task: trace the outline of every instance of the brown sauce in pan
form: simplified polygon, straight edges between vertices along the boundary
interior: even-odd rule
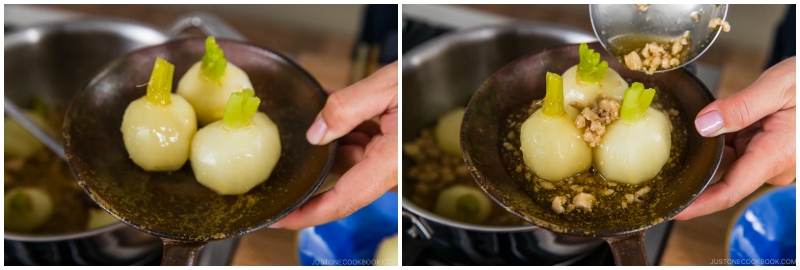
[[[587,171],[557,182],[552,182],[541,179],[525,165],[520,147],[520,129],[525,120],[532,114],[541,107],[541,100],[536,100],[529,105],[521,107],[507,117],[505,125],[501,125],[499,142],[502,162],[506,170],[520,188],[538,204],[547,209],[551,209],[555,198],[559,197],[566,198],[564,213],[557,214],[568,221],[599,222],[624,219],[632,215],[642,216],[651,215],[655,217],[654,207],[656,202],[664,199],[662,194],[667,182],[675,176],[687,152],[685,148],[687,137],[686,125],[676,109],[663,105],[671,102],[659,102],[658,96],[654,101],[652,106],[663,111],[670,121],[672,127],[671,136],[672,143],[669,159],[655,179],[647,181],[638,185],[622,184],[606,180],[592,167]],[[592,206],[592,211],[587,211],[579,207],[571,206],[574,197],[581,193],[587,193],[592,195],[596,200]]]

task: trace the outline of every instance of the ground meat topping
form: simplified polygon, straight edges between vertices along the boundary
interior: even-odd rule
[[[553,199],[552,206],[552,210],[555,212],[560,214],[565,212],[565,208],[564,205],[567,201],[567,198],[564,196],[558,196]]]
[[[601,93],[596,98],[591,108],[588,107],[584,108],[580,115],[577,116],[574,123],[578,129],[582,129],[584,133],[582,136],[583,140],[589,143],[590,147],[594,147],[598,145],[602,136],[605,132],[605,126],[609,124],[613,121],[619,118],[620,105],[619,101],[607,97]]]
[[[592,207],[596,200],[594,196],[590,194],[581,192],[583,193],[581,193],[577,194],[573,199],[573,204],[577,207],[582,209],[587,212],[591,212],[592,211]]]
[[[692,12],[694,13],[691,13],[691,18],[696,22],[698,22],[701,18],[701,17],[700,13],[696,12]]]
[[[729,32],[731,27],[729,23],[720,18],[714,18],[709,21],[708,27],[714,29],[718,29],[716,28],[721,27],[723,32]]]
[[[690,32],[686,31],[682,36],[672,40],[665,44],[660,44],[656,42],[647,43],[641,50],[635,50],[624,56],[625,65],[630,69],[642,71],[648,74],[652,74],[659,69],[668,69],[680,65],[680,59],[686,45],[689,45]]]
[[[649,186],[645,186],[637,191],[635,194],[635,200],[639,202],[641,202],[641,198],[651,191],[651,189]]]

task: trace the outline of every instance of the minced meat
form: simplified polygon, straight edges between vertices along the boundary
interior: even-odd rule
[[[730,30],[730,24],[726,21],[720,18],[714,18],[709,21],[708,27],[714,29],[718,27],[722,27],[722,31],[725,32],[729,32]]]
[[[689,43],[690,34],[687,30],[683,35],[664,44],[660,44],[656,42],[647,43],[641,50],[635,50],[624,56],[624,60],[625,64],[629,69],[642,71],[648,74],[654,74],[657,69],[667,69],[681,65],[680,57]]]
[[[577,207],[582,209],[587,212],[591,212],[592,211],[592,207],[596,201],[596,198],[592,195],[588,193],[584,193],[582,192],[578,194],[573,198],[573,204]]]
[[[605,126],[609,124],[613,121],[619,118],[620,108],[621,104],[617,100],[607,97],[601,93],[596,98],[591,108],[587,107],[576,117],[575,122],[577,128],[581,129],[585,132],[582,136],[583,140],[589,143],[590,147],[594,147],[598,145],[602,136],[605,132]]]

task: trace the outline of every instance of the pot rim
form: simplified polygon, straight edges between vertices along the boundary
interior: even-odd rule
[[[49,242],[71,240],[83,238],[87,238],[103,234],[122,229],[128,226],[118,220],[116,223],[95,229],[72,233],[62,234],[44,235],[12,232],[4,231],[4,239],[7,240],[30,242]]]
[[[472,231],[492,233],[509,233],[533,231],[541,228],[537,226],[533,225],[503,226],[496,226],[482,225],[467,223],[446,218],[431,212],[423,208],[418,206],[403,196],[402,201],[402,206],[404,211],[407,210],[413,214],[424,219],[448,226],[460,229]]]
[[[61,21],[34,24],[20,28],[8,34],[4,38],[6,48],[21,42],[24,43],[36,42],[43,36],[63,31],[79,30],[91,28],[97,30],[103,30],[103,32],[114,32],[126,38],[144,43],[154,38],[162,40],[158,43],[166,42],[170,37],[163,31],[150,25],[140,22],[123,18],[92,15]],[[120,31],[119,27],[135,27],[137,31]]]
[[[458,43],[469,43],[479,40],[486,40],[508,32],[527,33],[549,33],[554,31],[562,35],[570,35],[566,39],[573,40],[573,43],[587,42],[597,42],[597,37],[589,33],[578,28],[564,25],[538,21],[514,21],[508,23],[492,25],[486,25],[463,29],[457,29],[453,32],[442,35],[420,45],[408,51],[402,56],[403,70],[409,68],[415,68],[421,64],[433,58],[432,55],[437,55]]]

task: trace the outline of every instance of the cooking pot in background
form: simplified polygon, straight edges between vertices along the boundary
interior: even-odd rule
[[[403,55],[403,86],[402,93],[404,104],[414,110],[403,110],[403,144],[416,140],[423,128],[435,125],[438,117],[454,108],[466,106],[473,94],[489,76],[508,63],[524,55],[540,52],[547,48],[559,45],[595,41],[595,36],[573,28],[543,23],[519,23],[476,28],[444,35],[425,43]],[[532,225],[507,227],[475,225],[445,218],[416,205],[404,196],[402,201],[404,230],[403,249],[403,265],[413,264],[422,250],[427,247],[440,252],[439,257],[458,258],[458,264],[513,264],[538,265],[569,264],[581,258],[603,243],[598,240],[557,234]],[[412,160],[403,156],[403,183],[410,183],[407,173]]]
[[[102,67],[118,56],[133,50],[162,43],[181,34],[186,29],[196,27],[205,34],[240,40],[244,39],[240,34],[212,15],[201,13],[191,13],[179,18],[166,33],[150,26],[133,21],[115,18],[91,17],[24,28],[5,35],[5,70],[4,77],[5,97],[19,107],[29,107],[35,96],[49,105],[65,108],[74,93]],[[120,222],[111,225],[83,232],[59,235],[39,235],[4,232],[4,265],[140,265],[160,261],[162,244],[160,239],[130,227]],[[212,259],[209,263],[217,263]]]

